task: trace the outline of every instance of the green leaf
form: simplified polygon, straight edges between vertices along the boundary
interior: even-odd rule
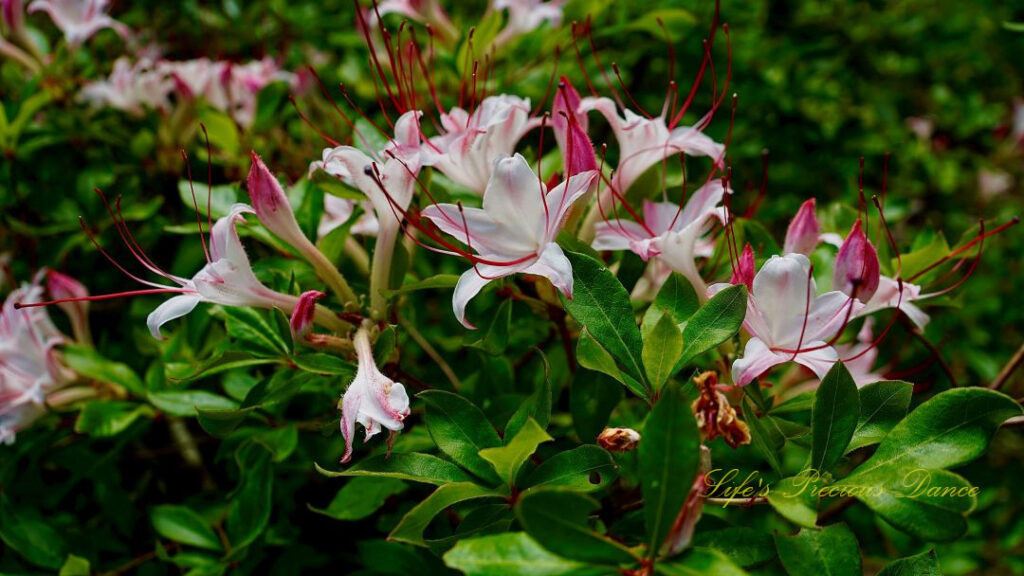
[[[493,484],[497,484],[500,480],[488,462],[479,455],[480,451],[487,448],[497,448],[502,446],[502,442],[497,433],[482,411],[463,397],[444,391],[431,390],[420,394],[426,405],[425,420],[430,435],[439,449],[456,463],[478,477]]]
[[[472,478],[455,464],[428,454],[410,453],[394,453],[389,457],[382,455],[369,457],[361,460],[345,470],[339,472],[329,471],[315,464],[318,472],[330,477],[360,476],[398,479],[437,485],[456,483],[472,482]]]
[[[637,560],[628,548],[594,531],[589,525],[589,517],[600,508],[600,503],[585,495],[563,489],[545,489],[531,491],[520,499],[516,507],[516,514],[527,533],[548,550],[562,557],[584,562],[610,565],[614,566],[631,563]]]
[[[458,281],[460,275],[452,274],[440,274],[418,281],[407,283],[400,288],[389,290],[382,290],[382,294],[389,298],[395,295],[408,293],[421,290],[454,288]]]
[[[503,446],[483,449],[479,453],[480,457],[489,462],[502,480],[509,486],[514,485],[519,471],[524,463],[536,450],[541,443],[548,442],[554,440],[532,418],[528,418],[520,431]]]
[[[484,499],[498,499],[503,498],[500,494],[490,489],[471,483],[454,483],[441,486],[406,514],[394,529],[389,536],[389,540],[403,542],[418,546],[427,546],[427,542],[424,538],[424,532],[433,518],[452,505],[466,501]]]
[[[66,554],[66,544],[60,533],[44,521],[16,512],[5,494],[0,494],[0,538],[10,549],[15,551],[27,561],[37,566],[55,571],[61,567]]]
[[[858,475],[889,467],[901,469],[905,471],[917,468],[932,469],[950,468],[969,462],[984,452],[991,437],[1008,418],[1022,414],[1022,408],[1011,398],[998,392],[981,388],[957,388],[940,393],[921,405],[895,426],[881,443],[873,456],[856,469],[847,480],[852,480]]]
[[[649,393],[645,385],[621,371],[614,359],[590,334],[585,327],[581,332],[577,345],[577,359],[581,367],[611,376],[624,385],[640,397],[645,399],[649,399]]]
[[[299,369],[316,374],[343,376],[347,379],[353,379],[357,368],[349,362],[335,355],[323,353],[307,353],[294,356],[290,359]]]
[[[643,498],[649,558],[658,554],[689,494],[689,490],[699,470],[700,448],[700,436],[690,404],[678,384],[670,384],[652,410],[645,424],[638,450],[638,467]]]
[[[213,147],[224,152],[227,157],[232,158],[239,156],[240,144],[239,131],[233,120],[227,114],[206,105],[199,112],[200,119],[206,127],[210,142]]]
[[[62,358],[67,365],[81,377],[118,385],[135,394],[140,395],[145,395],[145,387],[142,381],[131,368],[124,364],[112,361],[101,356],[92,348],[74,345],[66,345],[61,348]]]
[[[547,551],[526,534],[522,532],[513,532],[461,541],[443,556],[446,565],[462,572],[467,576],[594,576],[607,574],[607,569],[586,569],[584,564],[562,558]]]
[[[691,316],[683,332],[684,347],[676,371],[697,356],[719,345],[733,337],[738,331],[746,315],[747,291],[745,285],[734,285],[723,290],[714,296]]]
[[[106,401],[102,402],[90,402],[84,407],[75,423],[75,432],[96,437],[107,437],[116,435],[126,429],[136,420],[141,417],[151,417],[154,413],[153,409],[147,405],[124,401]]]
[[[85,558],[80,557],[73,554],[69,554],[65,562],[60,569],[57,576],[91,576],[91,566],[89,561]]]
[[[298,446],[298,428],[293,423],[276,428],[272,428],[264,430],[253,436],[253,440],[271,452],[274,462],[282,462],[288,458]]]
[[[674,369],[682,351],[683,345],[682,335],[674,319],[669,315],[663,315],[645,337],[643,347],[643,361],[649,381],[655,392],[659,391],[674,373]]]
[[[645,341],[649,333],[663,316],[669,315],[682,330],[685,324],[699,308],[699,301],[697,295],[689,281],[677,273],[672,273],[659,291],[653,302],[644,315],[641,327],[642,335]]]
[[[812,428],[812,440],[811,467],[822,473],[829,471],[837,464],[844,454],[856,427],[860,410],[858,390],[851,376],[842,362],[836,362],[822,380],[815,395],[815,401],[811,416]]]
[[[767,496],[768,502],[779,514],[802,527],[815,528],[817,523],[819,498],[817,493],[821,486],[820,475],[810,470],[806,470],[795,476],[782,479],[773,484]]]
[[[319,509],[309,505],[310,510],[336,519],[346,521],[359,520],[371,516],[392,496],[405,492],[409,488],[403,481],[391,478],[355,477],[343,486],[325,509]]]
[[[226,397],[206,391],[196,390],[149,392],[147,396],[150,402],[158,409],[172,416],[185,417],[193,417],[197,415],[197,409],[214,410],[232,410],[238,408],[238,403]]]
[[[574,279],[574,292],[572,300],[561,296],[564,307],[594,338],[614,358],[625,367],[627,374],[641,382],[645,393],[643,397],[648,397],[649,393],[642,361],[642,342],[628,294],[623,286],[602,263],[588,256],[568,251],[566,255],[572,264]]]
[[[467,345],[481,350],[488,354],[498,355],[504,352],[508,345],[510,327],[512,320],[512,299],[506,299],[501,302],[495,314],[484,329],[473,332],[467,332]]]
[[[791,576],[817,575],[822,576],[862,576],[861,556],[857,541],[853,534],[845,525],[835,524],[819,530],[804,528],[795,536],[776,536],[776,544],[781,562]]]
[[[238,200],[238,188],[234,184],[213,186],[211,190],[204,185],[200,186],[194,183],[190,186],[189,180],[179,180],[178,185],[179,197],[188,211],[193,211],[198,204],[201,215],[206,214],[209,207],[209,214],[212,219],[217,219],[228,215],[231,208]],[[193,188],[195,192],[195,204],[193,200]],[[209,205],[206,203],[209,197]]]
[[[151,509],[150,518],[156,532],[161,536],[173,541],[208,550],[219,551],[223,550],[222,544],[214,531],[206,521],[197,513],[187,506],[171,505],[162,505]]]
[[[523,488],[556,487],[565,487],[581,492],[593,491],[610,484],[616,476],[616,469],[614,461],[608,452],[596,445],[584,445],[574,449],[560,452],[546,461],[525,476],[521,484]]]
[[[689,550],[679,557],[673,558],[671,562],[656,564],[656,574],[663,576],[747,576],[747,573],[724,554],[716,550],[706,548],[696,547]]]
[[[542,428],[546,429],[550,421],[551,416],[552,394],[550,379],[550,366],[544,353],[537,348],[537,353],[543,362],[544,368],[544,376],[540,380],[539,386],[530,397],[526,399],[509,419],[503,436],[506,438],[513,437],[522,429],[528,418],[532,418]]]
[[[916,555],[900,559],[890,563],[877,575],[879,576],[942,576],[942,574],[935,550],[933,549],[926,552]]]
[[[248,407],[240,409],[214,410],[197,409],[197,418],[202,428],[211,435],[217,437],[225,437],[244,421],[247,416],[256,409],[254,407]]]
[[[274,479],[270,453],[258,444],[251,444],[238,451],[236,458],[239,468],[240,482],[234,493],[226,521],[226,530],[233,549],[245,547],[255,541],[265,530],[269,522],[271,512],[274,507],[272,500]]]
[[[239,346],[248,352],[258,355],[275,357],[280,356],[289,356],[289,345],[268,320],[264,316],[262,312],[254,308],[232,307],[224,307],[224,312],[227,317],[225,325],[229,336],[238,341]]]
[[[593,442],[606,426],[612,412],[624,396],[622,388],[618,383],[606,375],[586,370],[579,370],[573,378],[570,390],[570,409],[572,416],[572,422],[580,439],[585,442]]]
[[[743,419],[750,427],[752,443],[755,448],[766,460],[774,471],[781,476],[781,464],[779,460],[779,452],[786,439],[772,426],[768,426],[763,422],[770,419],[769,417],[759,418],[755,415],[753,404],[749,396],[745,394],[742,406]]]
[[[751,528],[739,526],[695,533],[692,542],[694,546],[710,548],[719,551],[738,565],[745,568],[765,563],[775,558],[775,545],[771,534]]]
[[[913,385],[907,382],[895,381],[880,381],[865,386],[859,390],[860,402],[860,416],[852,440],[847,448],[847,452],[880,442],[888,433],[906,414],[911,401]]]

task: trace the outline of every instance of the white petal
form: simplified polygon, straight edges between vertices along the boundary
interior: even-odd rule
[[[734,362],[732,368],[732,377],[735,385],[744,386],[761,375],[771,367],[788,361],[792,356],[772,352],[763,341],[755,337],[748,341],[745,348],[743,357]]]
[[[782,257],[774,256],[768,260],[754,278],[752,296],[756,306],[771,333],[757,335],[774,344],[788,343],[792,332],[790,320],[798,315],[801,319],[808,306],[808,293],[811,299],[815,297],[815,286],[813,278],[808,291],[808,280],[810,273],[810,262],[805,256],[798,254],[790,254]],[[799,338],[797,333],[792,340]]]
[[[572,298],[573,288],[573,278],[571,264],[558,244],[551,242],[544,250],[537,261],[521,272],[545,277],[568,298]]]
[[[476,296],[485,285],[494,279],[514,273],[514,270],[479,264],[461,274],[453,295],[453,311],[459,322],[468,329],[475,329],[476,327],[465,319],[465,311],[469,301]]]
[[[547,216],[555,209],[549,206],[547,214],[544,205],[544,197],[546,190],[523,156],[518,154],[500,158],[495,161],[494,168],[483,199],[483,208],[510,238],[518,237],[522,242],[532,243],[535,250],[544,241],[546,230]]]
[[[152,311],[147,318],[147,325],[152,335],[159,340],[164,340],[160,332],[160,327],[168,321],[179,318],[191,312],[201,300],[200,296],[193,294],[183,294],[169,299]]]
[[[595,250],[629,250],[634,242],[650,239],[650,234],[639,223],[626,220],[617,219],[597,223],[595,227],[595,236],[592,246]]]

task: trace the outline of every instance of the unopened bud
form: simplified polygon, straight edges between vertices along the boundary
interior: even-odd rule
[[[637,446],[641,438],[640,434],[635,430],[628,428],[606,428],[600,434],[597,439],[598,445],[610,452],[626,452],[634,450]]]
[[[301,294],[292,313],[289,323],[294,344],[306,343],[311,335],[314,319],[316,300],[325,296],[323,292],[312,290]]]
[[[753,250],[751,244],[747,243],[739,258],[730,280],[730,284],[737,285],[742,284],[746,286],[749,292],[753,290],[753,282],[755,274],[755,260]]]
[[[784,248],[785,253],[797,253],[808,255],[815,249],[819,242],[820,234],[820,226],[816,216],[816,200],[812,198],[803,203],[789,225],[785,239]]]
[[[837,255],[833,279],[833,289],[838,290],[865,303],[869,301],[878,289],[880,278],[880,268],[877,252],[862,230],[861,220],[858,219],[840,248]]]

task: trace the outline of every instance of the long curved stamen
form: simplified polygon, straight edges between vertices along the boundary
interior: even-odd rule
[[[952,251],[927,267],[908,278],[908,281],[912,282],[916,279],[929,272],[938,266],[957,256],[970,248],[975,244],[987,237],[997,234],[1019,223],[1019,217],[1014,217],[1008,222],[1001,225],[987,233],[981,232],[973,239],[962,246]]]
[[[641,106],[635,99],[629,91],[621,75],[620,70],[616,62],[612,62],[611,67],[618,80],[623,92],[624,92],[632,105],[638,110],[649,120],[653,119],[653,116],[644,110]]]
[[[329,143],[332,147],[337,147],[341,145],[341,143],[328,136],[315,125],[312,122],[300,109],[293,95],[288,95],[288,99],[297,114],[303,122],[307,125],[319,136]]]
[[[38,307],[42,307],[66,303],[98,301],[143,295],[178,293],[191,293],[194,291],[183,288],[176,288],[167,287],[158,289],[147,289],[121,292],[117,293],[58,299],[42,302],[25,303],[17,302],[13,305],[15,309]]]
[[[761,153],[762,161],[762,177],[760,186],[755,200],[745,213],[743,218],[751,218],[758,210],[765,196],[767,187],[769,170],[769,150],[765,149]]]
[[[188,182],[193,202],[195,214],[204,255],[208,264],[211,261],[210,255],[205,238],[201,215],[199,210],[193,182],[189,158],[186,151],[183,148],[180,152],[185,164]]]
[[[94,190],[101,199],[122,241],[140,264],[151,272],[174,282],[181,283],[180,279],[162,270],[148,257],[135,240],[122,217],[119,216],[119,210],[115,211],[110,205],[108,200],[100,189],[96,188]],[[129,273],[117,263],[102,249],[86,227],[83,219],[79,217],[80,224],[94,246],[123,272],[130,277],[145,284],[158,287],[163,285],[142,280],[137,276]]]
[[[576,21],[571,24],[571,32],[573,48],[577,57],[578,66],[583,74],[584,82],[590,91],[592,96],[596,97],[599,95],[592,83],[588,73],[587,73],[585,64],[577,42],[578,36],[577,28],[578,24]]]

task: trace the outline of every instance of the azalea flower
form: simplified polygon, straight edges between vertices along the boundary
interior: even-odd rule
[[[666,158],[683,153],[694,156],[708,156],[721,168],[726,148],[703,133],[701,124],[694,126],[669,126],[666,122],[667,107],[659,116],[647,118],[627,109],[623,110],[624,117],[619,115],[616,104],[607,97],[588,97],[581,100],[578,111],[584,113],[595,110],[604,116],[614,132],[619,148],[619,160],[610,185],[617,192],[624,195],[630,187],[643,173]]]
[[[545,2],[541,0],[492,0],[491,5],[495,11],[508,10],[508,19],[505,26],[495,39],[494,42],[497,46],[501,46],[518,37],[527,34],[536,30],[546,23],[556,27],[562,22],[563,10],[566,0],[550,0]]]
[[[100,30],[110,27],[123,37],[128,37],[128,28],[105,13],[109,0],[35,0],[29,5],[28,12],[42,11],[47,13],[53,22],[64,34],[69,46],[76,47]]]
[[[465,310],[469,301],[490,281],[513,274],[522,273],[544,276],[567,297],[572,296],[573,282],[571,265],[555,239],[572,204],[586,194],[598,177],[596,170],[575,174],[549,191],[520,154],[497,158],[483,201],[482,209],[449,204],[432,205],[423,210],[422,214],[444,232],[456,238],[477,254],[469,256],[474,265],[461,276],[455,288],[453,308],[456,317],[466,328],[475,328],[465,319]]]
[[[345,440],[345,452],[341,460],[343,464],[351,458],[355,433],[355,426],[357,422],[364,427],[366,441],[381,431],[382,427],[396,433],[404,428],[403,420],[410,414],[409,398],[403,385],[388,378],[377,368],[366,328],[360,328],[355,335],[353,343],[356,351],[358,365],[356,375],[344,393],[341,403],[341,432]]]
[[[69,341],[55,326],[44,308],[22,308],[21,304],[41,301],[43,288],[36,283],[31,285],[27,284],[9,294],[0,311],[0,444],[12,444],[17,433],[45,414],[49,395],[72,382],[77,376],[62,363],[56,347]]]
[[[146,110],[166,110],[169,106],[169,95],[174,86],[174,82],[170,77],[148,60],[142,60],[133,65],[126,57],[121,57],[115,62],[113,70],[108,79],[89,83],[84,86],[79,94],[80,99],[97,106],[106,106],[138,116],[144,114]]]
[[[480,194],[484,193],[491,179],[491,172],[496,158],[511,155],[522,137],[530,130],[539,125],[539,119],[530,119],[530,100],[510,95],[500,95],[484,98],[471,113],[457,107],[440,117],[444,134],[432,138],[424,146],[424,152],[427,156],[425,163],[433,166],[454,182]]]
[[[618,218],[599,222],[596,226],[593,248],[597,250],[631,250],[645,261],[655,257],[669,269],[685,276],[700,295],[706,293],[706,286],[695,264],[695,258],[699,256],[710,256],[713,252],[713,242],[703,239],[714,218],[725,221],[725,211],[720,205],[727,191],[721,181],[716,179],[709,182],[694,192],[682,208],[674,202],[654,202],[644,199],[643,216],[635,221]]]
[[[317,228],[317,239],[322,239],[335,229],[349,221],[353,214],[357,203],[364,211],[349,230],[350,234],[368,236],[376,236],[379,229],[379,224],[374,213],[372,204],[367,201],[358,202],[328,194],[324,198],[324,205],[323,214]]]
[[[224,61],[213,61],[205,57],[193,60],[176,62],[166,61],[161,66],[177,83],[179,88],[187,98],[200,98],[211,106],[228,114],[242,127],[249,127],[254,122],[258,93],[266,86],[274,82],[285,82],[295,89],[301,81],[297,75],[283,70],[270,58],[240,64]]]
[[[839,291],[832,291],[817,297],[815,280],[811,274],[810,261],[803,254],[788,254],[784,256],[772,256],[762,267],[753,280],[743,326],[751,335],[742,356],[733,363],[732,374],[734,385],[743,386],[776,365],[793,361],[809,368],[821,379],[839,357],[833,346],[828,343],[864,305]],[[715,294],[729,284],[715,284],[709,290],[709,294]]]
[[[400,232],[401,219],[411,202],[417,185],[416,177],[422,165],[423,157],[420,151],[420,134],[419,119],[422,113],[417,111],[411,111],[402,115],[395,123],[395,136],[383,151],[371,151],[372,157],[360,149],[350,146],[340,146],[323,150],[322,161],[311,163],[310,172],[320,169],[336,177],[365,194],[372,204],[378,224],[377,241],[374,250],[371,274],[371,313],[378,318],[382,318],[385,312],[386,301],[381,291],[387,289],[395,245]]]

